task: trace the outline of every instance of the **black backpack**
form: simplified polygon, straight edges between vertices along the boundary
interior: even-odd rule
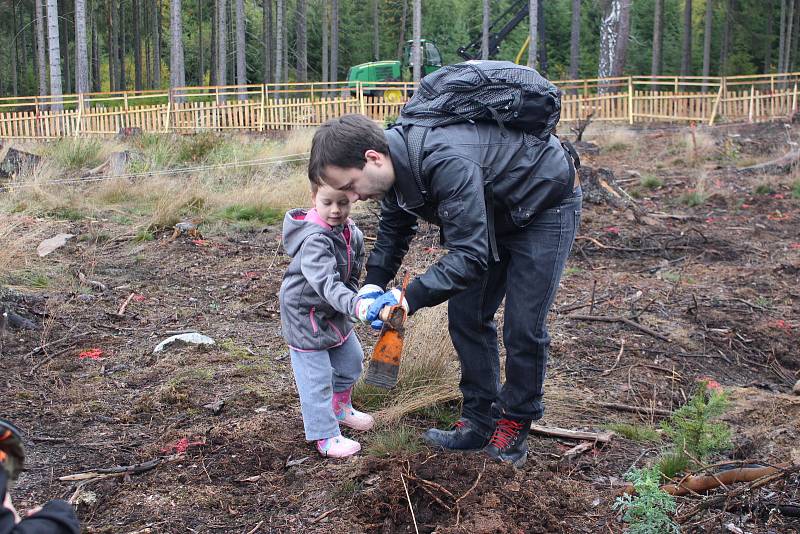
[[[510,128],[524,131],[544,140],[553,133],[560,118],[561,104],[561,91],[534,69],[506,61],[473,60],[444,67],[424,77],[412,98],[404,105],[396,124],[408,129],[406,137],[412,173],[424,197],[428,197],[422,178],[422,154],[426,135],[430,128],[463,122],[484,121],[495,121],[501,129]],[[484,195],[486,199],[488,235],[492,255],[495,261],[499,260],[494,232],[493,179],[484,181]],[[578,154],[569,142],[561,142],[564,149],[572,158],[576,169],[581,166]]]
[[[559,120],[561,108],[560,91],[534,69],[506,61],[479,61],[475,60],[446,66],[428,75],[421,80],[418,89],[402,109],[398,123],[432,127],[468,121],[495,121],[499,126],[522,130],[543,139],[553,132]]]

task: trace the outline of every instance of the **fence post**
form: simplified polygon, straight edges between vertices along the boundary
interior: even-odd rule
[[[749,105],[748,120],[751,124],[753,122],[754,102],[754,85],[751,85],[750,94]]]
[[[169,132],[171,123],[171,116],[173,101],[173,91],[170,87],[168,94],[168,103],[167,107],[164,132],[166,133]]]
[[[83,112],[84,104],[83,93],[78,93],[78,109],[75,129],[74,130],[74,135],[77,136],[80,134]]]
[[[792,117],[797,111],[797,84],[796,81],[793,87],[792,106]]]
[[[357,81],[357,92],[359,104],[359,110],[362,115],[366,114],[365,102],[364,100],[363,85],[361,81]]]
[[[724,83],[724,79],[721,80],[717,95],[712,108],[711,116],[709,120],[709,126],[713,126],[716,117],[723,92]]]
[[[264,131],[265,127],[265,116],[266,94],[266,84],[261,84],[261,94],[260,117],[260,122],[259,131]]]
[[[633,93],[633,89],[632,78],[630,75],[628,78],[628,114],[629,124],[633,125],[634,120],[633,103],[634,105]]]

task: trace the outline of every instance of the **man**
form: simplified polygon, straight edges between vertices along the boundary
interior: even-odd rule
[[[532,421],[543,416],[542,396],[549,342],[546,319],[580,221],[581,196],[572,159],[554,135],[545,140],[488,122],[460,123],[428,129],[424,138],[419,177],[415,177],[407,141],[410,129],[421,126],[396,125],[384,131],[364,115],[347,115],[324,123],[314,136],[309,163],[309,180],[345,191],[352,201],[374,199],[382,201],[377,241],[369,257],[363,295],[385,287],[396,275],[421,218],[439,226],[447,254],[408,285],[406,297],[409,313],[449,300],[449,331],[461,364],[462,417],[451,430],[428,429],[423,438],[432,446],[449,450],[484,450],[490,457],[519,466],[527,461],[527,435]],[[504,341],[506,350],[506,380],[501,388],[497,334],[494,315],[505,297]]]

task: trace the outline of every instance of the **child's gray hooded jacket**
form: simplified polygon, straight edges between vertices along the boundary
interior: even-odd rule
[[[303,351],[315,351],[328,349],[342,344],[352,332],[360,273],[363,266],[365,253],[363,234],[350,219],[343,225],[332,227],[323,221],[315,210],[293,209],[286,213],[283,225],[283,246],[292,259],[285,273],[280,292],[280,309],[283,336],[291,348]]]

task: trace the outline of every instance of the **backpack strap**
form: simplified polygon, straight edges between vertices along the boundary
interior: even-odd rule
[[[415,125],[405,125],[406,131],[406,141],[412,173],[416,184],[425,199],[427,199],[427,190],[424,185],[422,178],[422,157],[424,144],[429,128]]]

